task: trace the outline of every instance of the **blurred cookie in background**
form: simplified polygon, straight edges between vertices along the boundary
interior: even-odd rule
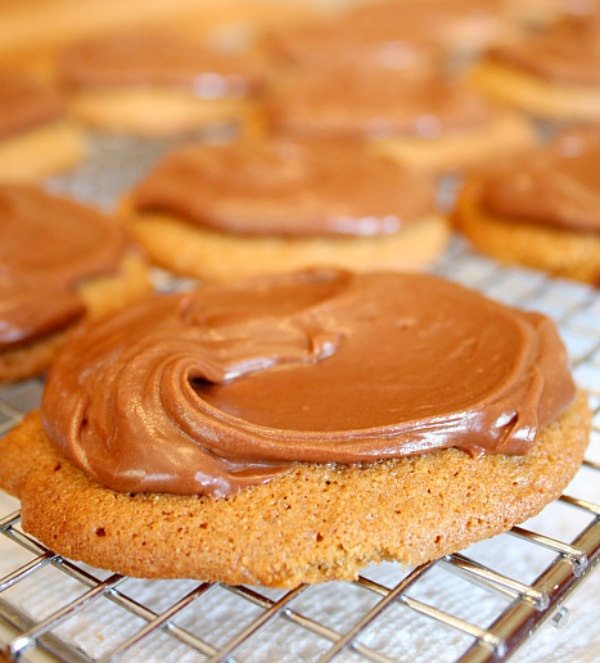
[[[322,21],[293,26],[267,36],[266,44],[271,53],[282,62],[298,67],[317,67],[365,65],[413,71],[443,65],[448,58],[469,56],[503,39],[511,27],[501,2],[474,0],[387,0],[383,2],[368,3]]]
[[[445,246],[448,236],[447,221],[436,211],[434,178],[424,173],[404,168],[385,157],[372,154],[360,144],[340,141],[265,140],[218,146],[193,146],[171,153],[137,186],[125,204],[132,219],[131,228],[154,262],[176,273],[212,280],[224,280],[319,265],[337,266],[362,271],[375,269],[418,270],[435,260]]]
[[[576,279],[600,285],[600,131],[587,127],[565,131],[555,137],[552,143],[517,159],[495,165],[479,173],[473,173],[467,180],[459,197],[455,214],[456,223],[476,248],[506,262],[522,264],[547,271],[557,276]]]
[[[66,115],[66,102],[57,88],[40,83],[26,74],[5,70],[0,72],[0,182],[14,182],[33,181],[68,170],[79,162],[85,154],[85,141],[83,133]]]
[[[277,134],[309,138],[367,139],[373,148],[413,168],[421,168],[439,173],[459,171],[497,156],[527,148],[536,142],[535,130],[524,117],[515,113],[498,109],[480,93],[459,81],[453,81],[436,74],[423,75],[394,70],[343,67],[337,70],[298,72],[275,81],[266,94],[266,123]]]
[[[80,320],[102,314],[125,306],[150,290],[145,260],[127,237],[121,223],[95,210],[66,199],[50,195],[33,186],[15,185],[0,185],[0,383],[37,375],[48,367],[70,331]]]
[[[570,18],[561,21],[512,43],[492,50],[487,57],[473,72],[473,79],[480,88],[494,97],[537,118],[560,121],[583,121],[600,122],[600,12],[586,17]]]
[[[73,115],[92,126],[111,131],[153,136],[183,133],[219,123],[239,123],[249,109],[250,100],[264,79],[264,65],[258,53],[229,52],[211,44],[174,31],[145,30],[128,32],[78,43],[63,51],[59,66],[59,77],[71,94]]]

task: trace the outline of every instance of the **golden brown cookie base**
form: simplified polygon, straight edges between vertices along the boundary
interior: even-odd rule
[[[82,131],[74,125],[66,121],[62,121],[45,125],[0,141],[0,181],[7,182],[26,182],[35,181],[67,170],[74,166],[85,156],[85,138]]]
[[[561,121],[575,121],[600,122],[600,88],[596,86],[572,86],[539,78],[525,72],[521,72],[511,67],[491,62],[485,62],[477,67],[472,74],[472,79],[475,84],[488,94],[503,102],[520,109],[536,117]]]
[[[143,136],[162,136],[188,132],[216,124],[227,123],[243,123],[246,114],[251,114],[251,102],[239,98],[207,100],[199,98],[185,90],[155,87],[141,87],[139,88],[115,88],[82,90],[76,93],[71,105],[73,114],[80,120],[94,127],[117,133],[126,133]]]
[[[23,528],[62,555],[125,574],[153,578],[196,577],[204,580],[291,587],[301,583],[354,578],[367,563],[392,560],[414,565],[460,549],[504,531],[536,514],[544,505],[558,497],[580,465],[588,441],[590,416],[585,396],[581,393],[572,406],[540,435],[534,448],[526,457],[491,455],[475,459],[460,450],[448,450],[386,462],[364,469],[299,464],[282,477],[267,484],[249,488],[223,501],[207,497],[118,493],[97,484],[59,455],[44,434],[38,413],[33,413],[0,444],[4,460],[0,465],[0,486],[22,500]]]
[[[546,271],[556,276],[588,282],[596,285],[600,284],[600,235],[573,230],[545,226],[524,221],[495,217],[480,209],[478,200],[479,192],[479,185],[475,178],[466,183],[459,197],[454,216],[457,224],[467,237],[479,250],[507,263],[519,264]]]
[[[322,265],[342,267],[361,272],[376,269],[413,270],[422,268],[434,261],[443,250],[447,242],[449,233],[445,219],[435,214],[409,224],[397,234],[371,237],[329,237],[307,238],[246,237],[209,230],[163,214],[148,214],[133,217],[131,228],[133,234],[145,248],[153,262],[176,273],[211,280],[228,280]]]
[[[86,304],[89,317],[95,317],[120,308],[142,296],[151,290],[146,263],[137,254],[129,254],[124,258],[118,274],[90,279],[80,285],[79,292]],[[68,330],[61,330],[57,332],[7,350],[0,351],[0,383],[14,381],[36,375],[46,370],[68,335]]]
[[[418,168],[441,173],[462,170],[487,161],[491,159],[525,150],[536,143],[536,135],[533,126],[523,117],[510,113],[504,113],[495,117],[489,125],[462,132],[449,133],[435,139],[425,139],[417,137],[401,136],[376,140],[373,144],[374,149],[411,168]]]

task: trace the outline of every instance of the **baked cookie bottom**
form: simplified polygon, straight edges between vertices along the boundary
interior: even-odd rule
[[[507,155],[527,149],[536,143],[536,136],[534,128],[527,119],[513,113],[501,113],[488,125],[470,130],[445,134],[439,138],[425,139],[419,137],[403,136],[384,138],[373,141],[373,147],[376,151],[410,167],[443,173],[466,169],[495,157]]]
[[[80,284],[78,291],[85,303],[88,311],[87,316],[95,317],[123,307],[150,291],[151,287],[146,262],[138,255],[130,252],[124,258],[117,274],[88,279]],[[0,382],[10,382],[36,375],[47,369],[56,354],[68,336],[69,328],[58,331],[5,350],[0,350]]]
[[[35,128],[0,141],[0,180],[6,182],[32,182],[65,171],[76,165],[85,156],[85,138],[83,132],[75,125],[67,121],[62,121]]]
[[[567,85],[556,82],[549,82],[530,74],[505,65],[485,61],[472,71],[471,78],[478,87],[495,98],[539,118],[563,121],[587,121],[596,123],[600,122],[600,88],[594,85],[584,86]]]
[[[131,88],[109,88],[82,90],[76,93],[71,104],[71,109],[75,117],[83,122],[96,128],[118,133],[125,133],[149,137],[158,137],[183,133],[222,123],[243,123],[246,116],[253,116],[252,102],[244,98],[227,98],[208,100],[200,98],[185,90],[165,87],[133,87]]]
[[[226,280],[304,268],[317,265],[335,266],[361,272],[376,269],[411,270],[423,268],[435,260],[443,250],[448,240],[449,232],[446,221],[442,216],[431,215],[409,224],[398,233],[371,237],[323,237],[305,238],[240,236],[211,230],[168,215],[145,213],[132,217],[131,232],[145,248],[153,262],[176,273],[208,280]]]
[[[505,219],[488,214],[480,208],[478,202],[480,185],[475,179],[466,183],[459,197],[454,215],[455,223],[477,249],[504,262],[523,265],[546,271],[556,276],[573,279],[599,285],[600,281],[600,234],[540,225],[523,220]]]
[[[544,505],[558,497],[580,465],[588,441],[590,415],[583,393],[557,421],[542,431],[533,449],[525,456],[486,455],[477,459],[453,449],[376,464],[366,468],[297,464],[287,474],[271,482],[244,490],[228,499],[216,500],[209,497],[119,493],[98,485],[58,453],[43,431],[39,413],[32,413],[0,443],[3,461],[0,465],[0,486],[22,500],[22,527],[61,555],[117,572],[145,578],[199,578],[205,580],[292,588],[300,583],[353,579],[367,563],[391,560],[414,565],[454,552],[482,539],[501,533],[539,512]]]

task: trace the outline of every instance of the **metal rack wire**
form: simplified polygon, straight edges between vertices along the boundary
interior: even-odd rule
[[[28,560],[15,562],[0,580],[0,623],[11,630],[5,652],[14,659],[36,650],[65,661],[147,660],[158,633],[172,646],[183,647],[192,660],[224,661],[301,660],[279,642],[262,659],[251,644],[260,636],[263,642],[273,636],[272,624],[287,624],[300,637],[309,636],[320,641],[303,660],[366,660],[385,663],[402,659],[402,652],[381,644],[373,634],[385,618],[397,629],[412,629],[416,619],[426,617],[432,629],[447,627],[465,638],[453,658],[464,663],[480,663],[505,660],[523,644],[542,623],[550,618],[559,624],[566,614],[564,602],[600,561],[600,507],[581,497],[563,494],[558,505],[579,512],[584,524],[570,537],[554,537],[531,528],[517,527],[490,542],[497,547],[509,536],[532,550],[546,552],[544,565],[527,581],[463,554],[450,555],[407,572],[393,566],[394,579],[381,581],[368,571],[354,583],[336,583],[338,591],[361,591],[361,610],[336,620],[313,614],[302,604],[302,598],[316,589],[302,586],[286,592],[202,583],[187,584],[184,593],[167,606],[157,608],[128,590],[128,579],[116,574],[110,575],[60,557],[19,528],[19,510],[0,517],[0,543],[7,543],[8,557],[16,551],[28,551]],[[571,355],[577,381],[589,391],[594,416],[593,435],[600,436],[600,299],[596,291],[583,285],[557,281],[528,270],[503,268],[471,253],[457,240],[435,271],[518,306],[545,311],[556,318]],[[60,632],[60,626],[91,611],[99,616],[109,604],[136,618],[135,626],[96,655]],[[484,626],[465,616],[459,606],[436,606],[435,589],[427,601],[419,593],[419,587],[437,572],[459,577],[473,590],[484,591],[500,601],[495,611],[487,612]],[[11,589],[29,582],[39,589],[43,572],[50,568],[57,569],[61,577],[73,579],[80,589],[73,596],[52,607],[42,618],[35,617],[10,596]],[[38,400],[43,384],[36,380],[0,390],[0,433],[8,431]],[[233,622],[223,634],[197,627],[203,617],[183,619],[184,615],[203,613],[207,606],[234,599]],[[582,471],[600,473],[600,463],[586,460]],[[333,602],[333,613],[343,613],[343,601]],[[403,607],[402,620],[393,610]],[[253,607],[250,619],[243,605]],[[320,592],[332,590],[320,585]]]

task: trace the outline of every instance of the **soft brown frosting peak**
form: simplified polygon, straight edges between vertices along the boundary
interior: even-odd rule
[[[488,212],[506,218],[595,233],[600,233],[600,132],[596,128],[568,130],[558,135],[548,147],[494,169],[486,176],[481,193],[481,204]]]
[[[92,323],[75,333],[51,372],[42,405],[45,430],[63,453],[97,482],[119,491],[143,491],[222,496],[278,476],[294,462],[327,463],[367,463],[454,446],[475,453],[527,453],[541,428],[553,421],[574,398],[574,386],[567,367],[565,351],[551,322],[543,316],[511,309],[436,277],[387,273],[360,275],[334,270],[317,270],[257,279],[235,285],[207,286],[191,293],[151,298],[118,315]]]
[[[64,327],[82,314],[85,308],[74,288],[83,279],[96,275],[116,271],[125,245],[124,233],[116,223],[97,212],[65,199],[52,196],[33,187],[0,185],[0,350]]]
[[[23,76],[16,76],[5,73],[0,73],[0,138],[8,137],[19,132],[25,131],[42,124],[56,119],[62,115],[64,111],[63,101],[55,89],[42,86]]]
[[[270,140],[254,143],[190,147],[171,154],[134,190],[133,203],[138,210],[172,213],[194,223],[237,234],[287,236],[352,235],[370,235],[396,232],[406,224],[434,211],[435,181],[427,174],[409,171],[387,159],[370,153],[363,147],[352,143]]]
[[[487,124],[492,114],[489,103],[480,95],[462,84],[449,82],[437,75],[420,75],[396,70],[342,67],[338,69],[304,71],[273,86],[267,99],[267,105],[272,122],[279,131],[299,136],[351,138],[388,136],[398,134],[416,135],[425,138],[434,138],[449,132],[467,130]]]
[[[107,37],[73,46],[64,53],[62,64],[62,75],[66,82],[78,86],[116,86],[161,85],[189,87],[201,98],[215,98],[242,94],[262,81],[264,69],[255,56],[222,52],[182,35],[166,32],[147,31]]]
[[[492,54],[495,60],[514,66],[546,79],[573,85],[600,85],[600,12],[588,17],[566,19],[552,26],[542,33],[495,50]]]

